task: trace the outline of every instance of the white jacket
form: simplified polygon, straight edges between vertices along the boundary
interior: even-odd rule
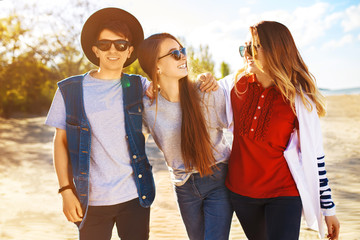
[[[322,238],[324,237],[325,233],[323,217],[324,212],[328,216],[335,215],[335,207],[327,210],[321,210],[320,205],[319,175],[318,173],[317,158],[324,156],[322,137],[320,122],[317,112],[315,104],[308,98],[313,108],[311,112],[308,111],[302,101],[300,96],[298,94],[295,99],[295,105],[299,126],[299,131],[294,131],[291,136],[287,148],[284,152],[284,156],[287,162],[301,197],[303,208],[303,215],[309,228],[317,230]]]

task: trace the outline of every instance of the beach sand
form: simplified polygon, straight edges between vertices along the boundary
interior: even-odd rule
[[[61,196],[57,194],[58,185],[52,162],[52,145],[53,129],[43,125],[45,117],[24,118],[0,119],[0,240],[12,239],[21,240],[68,240],[77,239],[77,229],[74,224],[68,222],[62,212],[62,201]],[[326,158],[326,166],[334,200],[337,205],[337,215],[341,223],[341,230],[340,239],[351,240],[360,239],[360,133],[360,95],[326,96],[328,113],[326,117],[321,120]],[[157,190],[156,199],[151,208],[151,225],[150,240],[157,240],[161,239],[176,240],[188,239],[179,213],[175,197],[167,168],[164,162],[162,153],[158,150],[154,142],[150,138],[147,144],[147,152],[153,167]],[[237,219],[234,214],[230,239],[246,239]],[[303,221],[300,239],[317,239],[317,233],[306,228]],[[113,239],[118,239],[114,228]]]

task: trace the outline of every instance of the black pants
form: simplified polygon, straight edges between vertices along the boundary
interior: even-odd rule
[[[302,209],[302,205],[300,197],[279,197],[258,199],[242,196],[232,192],[230,194],[230,200],[233,208],[239,220],[246,235],[249,240],[297,240],[299,237]]]
[[[149,237],[149,228],[150,208],[145,208],[141,207],[138,198],[124,203],[108,206],[89,206],[86,219],[83,227],[80,231],[80,240],[110,240],[112,235],[113,226],[116,223],[118,234],[121,240],[147,240]]]

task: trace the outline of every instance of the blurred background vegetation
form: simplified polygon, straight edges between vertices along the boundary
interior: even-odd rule
[[[72,6],[68,6],[64,9],[55,9],[50,12],[39,12],[36,5],[25,6],[21,11],[12,10],[8,16],[0,19],[0,117],[6,118],[21,114],[42,115],[47,113],[57,86],[57,82],[70,76],[84,73],[97,67],[89,62],[82,52],[79,40],[82,25],[88,16],[84,14],[90,9],[89,1],[74,1]],[[220,72],[220,78],[229,74],[229,65],[223,61],[218,71],[214,70],[214,63],[208,46],[200,46],[196,48],[187,44],[181,36],[180,39],[188,51],[188,62],[191,77],[195,79],[198,73],[208,72]],[[126,73],[145,75],[137,61],[125,69]],[[63,17],[66,10],[67,18]]]

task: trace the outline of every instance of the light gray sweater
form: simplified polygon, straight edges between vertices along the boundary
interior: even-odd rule
[[[156,105],[155,100],[152,106],[150,99],[146,95],[143,99],[144,103],[144,109],[143,120],[146,133],[146,131],[151,134],[159,148],[163,153],[172,178],[173,183],[178,186],[183,185],[191,175],[192,173],[196,173],[196,171],[186,173],[181,152],[181,129],[182,115],[180,106],[180,102],[170,102],[163,97],[160,92],[158,99],[157,117],[156,114]],[[223,131],[228,125],[226,115],[225,96],[223,90],[219,88],[219,90],[208,93],[199,92],[201,100],[201,105],[207,125],[210,136],[214,149],[213,153],[217,163],[222,162],[227,163],[231,151],[230,146],[225,137]],[[154,126],[155,119],[156,115],[156,122]]]

